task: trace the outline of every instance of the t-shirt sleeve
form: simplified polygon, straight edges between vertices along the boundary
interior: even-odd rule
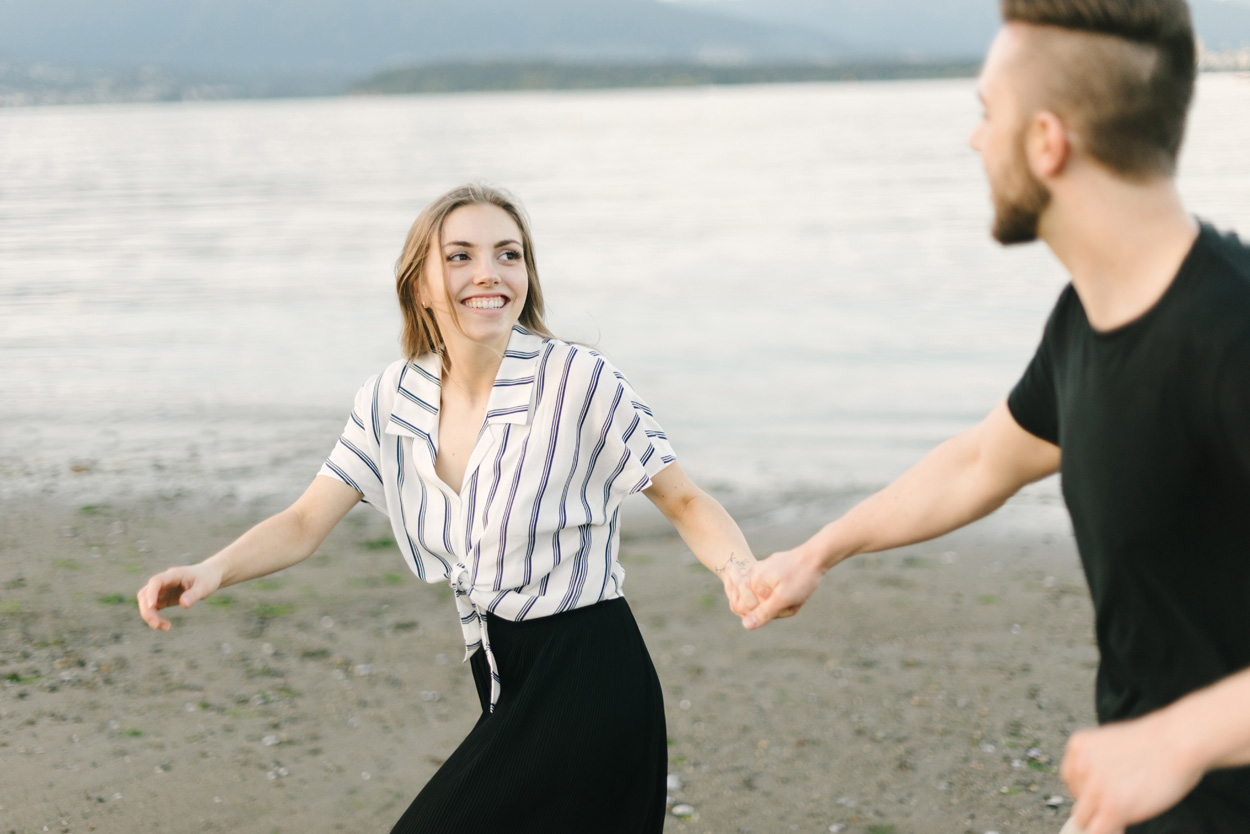
[[[1247,480],[1250,480],[1250,335],[1241,339],[1226,356],[1217,375],[1216,404],[1225,443],[1232,457]]]
[[[1058,400],[1054,372],[1055,345],[1058,338],[1059,320],[1071,290],[1070,286],[1061,297],[1047,323],[1042,340],[1024,373],[1008,396],[1007,405],[1012,416],[1021,427],[1030,433],[1053,444],[1059,445],[1059,427]]]
[[[601,371],[596,393],[597,431],[596,452],[599,462],[594,468],[606,474],[605,488],[621,495],[639,492],[650,487],[654,476],[677,459],[663,429],[646,403],[622,374],[605,361]]]
[[[317,474],[337,479],[361,493],[364,501],[385,512],[386,506],[380,465],[381,419],[378,413],[379,376],[367,381],[356,394],[354,405],[341,436]]]

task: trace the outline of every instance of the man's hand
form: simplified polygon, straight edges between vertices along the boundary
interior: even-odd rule
[[[1070,738],[1060,773],[1075,801],[1071,820],[1087,834],[1121,834],[1127,826],[1152,819],[1175,805],[1191,791],[1203,776],[1204,770],[1189,754],[1187,740],[1162,711],[1134,720],[1079,731]]]
[[[767,559],[756,563],[751,572],[750,584],[758,603],[743,619],[744,626],[752,631],[775,619],[793,616],[818,587],[824,571],[817,567],[818,562],[808,552],[808,547],[804,545],[792,550],[776,553]]]

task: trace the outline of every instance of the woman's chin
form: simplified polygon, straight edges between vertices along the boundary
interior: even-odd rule
[[[516,320],[509,318],[501,318],[489,323],[484,321],[472,322],[462,322],[462,329],[457,335],[460,339],[453,339],[452,344],[463,339],[463,347],[467,349],[481,348],[502,351],[506,346],[511,336]]]

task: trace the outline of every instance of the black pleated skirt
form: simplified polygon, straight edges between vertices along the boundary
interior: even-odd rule
[[[489,712],[490,674],[485,655],[479,650],[470,660],[483,713],[472,731],[419,793],[391,834],[449,834],[497,832],[547,834],[660,834],[664,825],[667,758],[665,717],[659,680],[626,600],[620,598],[558,615],[517,623],[487,614],[487,628],[503,686],[494,713]]]

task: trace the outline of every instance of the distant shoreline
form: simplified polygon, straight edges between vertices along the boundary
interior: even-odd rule
[[[693,63],[565,63],[552,61],[458,62],[401,67],[379,72],[360,80],[329,76],[235,77],[210,76],[158,67],[80,68],[0,61],[0,108],[63,105],[316,98],[347,96],[445,94],[487,92],[560,91],[677,88],[689,87],[973,78],[979,73],[981,59],[955,60],[872,60],[820,63],[716,65]],[[1230,67],[1206,68],[1204,72],[1246,73]]]
[[[543,61],[483,63],[453,63],[399,68],[381,72],[351,86],[349,93],[366,95],[553,90],[579,90],[703,86],[785,83],[839,82],[976,77],[980,67],[980,60],[950,61],[863,61],[822,64],[750,64],[723,66],[688,63],[636,64],[580,64]]]
[[[320,77],[235,77],[209,76],[157,67],[97,69],[0,62],[0,107],[331,97],[346,95],[397,95],[453,93],[681,87],[784,83],[841,82],[974,77],[979,70],[979,59],[938,61],[885,60],[824,63],[713,65],[694,63],[565,63],[549,61],[455,62],[394,68],[360,79]]]

